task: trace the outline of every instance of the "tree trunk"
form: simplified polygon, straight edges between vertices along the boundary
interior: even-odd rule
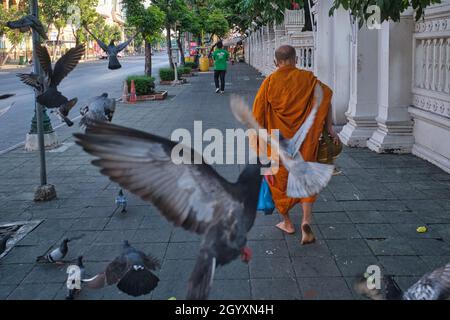
[[[170,68],[174,69],[174,65],[171,58],[171,47],[172,49],[171,43],[170,26],[168,25],[166,25],[166,33],[167,51],[168,56],[170,65]]]
[[[15,49],[16,45],[13,45],[5,54],[4,58],[0,61],[0,66],[3,66],[8,61],[10,53]]]
[[[179,32],[177,38],[177,44],[180,51],[181,64],[184,65],[185,63],[185,57],[183,47],[181,41],[181,32]]]
[[[145,75],[150,76],[152,75],[152,55],[151,57],[152,50],[151,43],[146,40],[144,40],[145,46]]]
[[[58,27],[57,31],[57,35],[55,44],[53,48],[53,58],[52,58],[54,62],[56,59],[56,49],[58,45],[61,31]]]

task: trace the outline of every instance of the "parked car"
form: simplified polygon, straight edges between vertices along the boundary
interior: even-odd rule
[[[106,53],[105,52],[101,52],[99,55],[99,59],[107,59],[108,57]],[[125,55],[121,52],[120,51],[117,55],[118,58],[123,58],[124,56]]]

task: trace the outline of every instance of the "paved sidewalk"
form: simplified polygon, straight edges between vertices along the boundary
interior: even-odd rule
[[[410,155],[380,155],[365,149],[346,149],[337,162],[343,174],[334,177],[314,207],[314,230],[318,238],[317,244],[299,246],[299,233],[287,236],[273,226],[280,220],[277,215],[259,215],[249,237],[248,245],[253,249],[253,258],[249,266],[238,261],[216,271],[211,299],[359,299],[352,291],[352,282],[355,275],[363,273],[368,265],[377,264],[385,271],[395,275],[400,286],[407,287],[427,271],[450,261],[450,176],[431,164]],[[68,147],[64,152],[47,152],[48,181],[56,186],[58,199],[47,203],[32,202],[33,188],[39,183],[39,162],[36,154],[17,150],[0,156],[0,223],[41,219],[42,223],[18,243],[0,262],[0,299],[65,299],[66,268],[52,265],[37,265],[35,259],[64,238],[84,234],[83,238],[69,243],[68,260],[84,255],[88,275],[94,275],[101,270],[120,252],[122,240],[127,239],[139,249],[152,253],[162,260],[162,268],[158,273],[161,280],[154,292],[141,299],[185,298],[187,280],[193,267],[199,244],[200,237],[171,226],[152,206],[127,193],[129,200],[128,214],[113,213],[118,186],[99,174],[98,169],[90,164],[91,157],[74,144],[71,133],[81,130],[75,124],[62,139]],[[189,84],[169,88],[169,98],[164,101],[119,106],[113,122],[168,137],[175,128],[193,129],[193,120],[203,120],[203,128],[233,128],[238,126],[229,109],[229,93],[237,93],[252,101],[262,79],[258,73],[243,63],[231,66],[227,76],[227,92],[223,96],[214,93],[212,74],[208,73],[191,78]],[[102,290],[84,290],[80,299],[135,299],[120,292],[114,285]],[[237,179],[241,166],[217,166],[217,170],[230,180]],[[417,226],[428,226],[428,232],[420,234],[416,232]],[[293,216],[300,223],[300,207],[296,207]]]

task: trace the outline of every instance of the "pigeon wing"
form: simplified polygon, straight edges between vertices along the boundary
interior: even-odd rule
[[[93,37],[102,50],[106,52],[107,54],[109,50],[107,45],[96,37],[87,27],[85,27],[86,31]]]
[[[444,300],[448,298],[450,294],[450,262],[446,266],[437,269],[425,275],[416,283],[412,286],[406,291],[404,296],[408,299],[421,300]]]
[[[52,78],[52,70],[51,61],[47,48],[42,46],[40,43],[36,43],[35,47],[36,49],[36,54],[40,63],[41,66],[48,78]]]
[[[41,88],[41,84],[40,84],[38,75],[33,73],[29,74],[18,73],[17,75],[23,83],[28,85],[38,90],[42,89]]]
[[[118,53],[125,49],[133,40],[135,38],[133,37],[124,42],[116,46],[116,52]]]
[[[141,253],[141,256],[143,260],[144,264],[148,269],[153,270],[159,269],[161,266],[160,262],[157,258],[150,254],[144,255],[146,254]]]
[[[46,35],[44,27],[40,21],[36,16],[32,15],[28,15],[27,18],[28,18],[30,22],[30,26],[39,33],[40,36],[45,39],[48,39],[47,35]]]
[[[227,190],[230,184],[224,179],[211,167],[204,162],[196,152],[184,146],[182,152],[185,159],[192,160],[188,154],[193,154],[196,159],[202,160],[202,164],[175,164],[172,159],[172,149],[178,144],[167,139],[140,131],[127,128],[108,123],[96,123],[90,126],[85,134],[76,133],[77,143],[82,146],[85,151],[100,158],[92,162],[101,169],[101,173],[107,176],[122,187],[139,196],[144,200],[153,203],[168,220],[183,228],[200,234],[204,232],[208,226],[220,220],[227,215],[224,209],[235,211],[243,205],[234,199]]]
[[[107,285],[111,285],[116,283],[119,281],[129,268],[126,257],[124,255],[120,255],[111,262],[107,267],[105,271]]]
[[[59,84],[77,65],[84,53],[85,48],[83,44],[76,47],[72,48],[57,61],[54,68],[54,73],[52,78],[51,76],[51,84],[55,86],[59,85]]]

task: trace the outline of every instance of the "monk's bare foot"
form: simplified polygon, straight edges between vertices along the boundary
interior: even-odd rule
[[[276,225],[276,227],[285,232],[289,234],[291,234],[295,233],[295,229],[293,223],[289,221],[282,221]]]
[[[303,223],[301,228],[302,230],[302,237],[300,242],[302,246],[303,245],[310,244],[315,242],[315,237],[311,228],[309,224],[305,223]]]

